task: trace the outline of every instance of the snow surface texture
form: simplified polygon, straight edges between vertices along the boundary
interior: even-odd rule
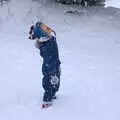
[[[120,49],[120,9],[111,7],[106,8],[98,7],[100,8],[95,7],[84,9],[86,8],[77,8],[63,5],[43,4],[41,0],[39,4],[35,2],[28,0],[13,0],[8,4],[4,5],[0,10],[0,79],[0,120],[61,120],[120,120]],[[31,24],[38,20],[38,19],[42,20],[51,27],[57,32],[57,37],[62,65],[61,87],[58,95],[58,99],[53,106],[46,110],[40,109],[40,105],[42,101],[43,90],[41,86],[41,81],[42,77],[41,68],[42,60],[39,55],[39,51],[34,47],[33,41],[29,41],[27,33]],[[72,13],[72,14],[66,11],[78,11]]]

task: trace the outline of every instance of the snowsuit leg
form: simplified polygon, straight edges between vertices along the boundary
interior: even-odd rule
[[[45,91],[44,93],[43,100],[44,101],[51,101],[53,96],[55,96],[56,92],[59,90],[60,82],[60,71],[59,70],[55,72],[51,75],[44,75],[42,82],[43,87]]]

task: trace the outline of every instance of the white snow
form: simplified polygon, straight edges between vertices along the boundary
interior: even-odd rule
[[[106,6],[112,6],[118,8],[120,8],[120,1],[118,0],[106,0]]]
[[[47,120],[116,120],[120,120],[120,49],[120,9],[111,7],[105,8],[100,8],[94,7],[86,9],[72,7],[61,5],[46,4],[41,5],[43,1],[39,3],[33,2],[29,0],[13,0],[9,3],[0,8],[0,77],[0,120]],[[28,39],[28,34],[29,26],[38,20],[42,20],[51,27],[57,32],[57,41],[59,46],[60,58],[62,63],[61,67],[62,71],[61,80],[61,85],[60,90],[58,94],[58,99],[53,106],[46,110],[42,110],[40,107],[42,100],[43,91],[41,83],[42,75],[41,71],[42,59],[39,54],[39,50],[34,47],[34,42],[29,40]],[[65,12],[71,10],[79,12],[75,14],[66,13]]]

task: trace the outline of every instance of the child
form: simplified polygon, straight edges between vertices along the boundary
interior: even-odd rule
[[[34,40],[36,40],[37,47],[40,51],[40,54],[43,59],[42,69],[43,77],[42,81],[42,85],[45,91],[43,97],[44,106],[45,105],[50,104],[52,100],[56,98],[56,93],[59,89],[60,83],[60,63],[61,65],[59,58],[58,47],[56,41],[56,35],[54,31],[50,28],[48,27],[44,24],[40,22],[35,23],[37,24],[31,26],[29,34],[30,34],[29,39]]]

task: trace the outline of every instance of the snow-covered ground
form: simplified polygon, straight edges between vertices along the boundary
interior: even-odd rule
[[[0,120],[41,120],[39,119],[50,120],[119,120],[120,118],[120,71],[120,9],[110,7],[106,8],[97,7],[85,9],[72,7],[61,5],[55,5],[51,4],[47,5],[41,5],[42,1],[38,4],[29,0],[12,0],[7,6],[7,4],[0,8],[0,77]],[[42,99],[43,90],[41,86],[41,81],[42,77],[41,68],[42,60],[39,55],[39,51],[34,47],[33,41],[29,41],[27,33],[31,24],[38,20],[38,19],[42,20],[54,29],[57,33],[57,39],[59,47],[60,56],[62,64],[61,88],[58,94],[58,99],[53,106],[46,110],[42,110],[40,106]],[[70,13],[66,13],[66,11],[72,11],[79,11],[74,14]]]

